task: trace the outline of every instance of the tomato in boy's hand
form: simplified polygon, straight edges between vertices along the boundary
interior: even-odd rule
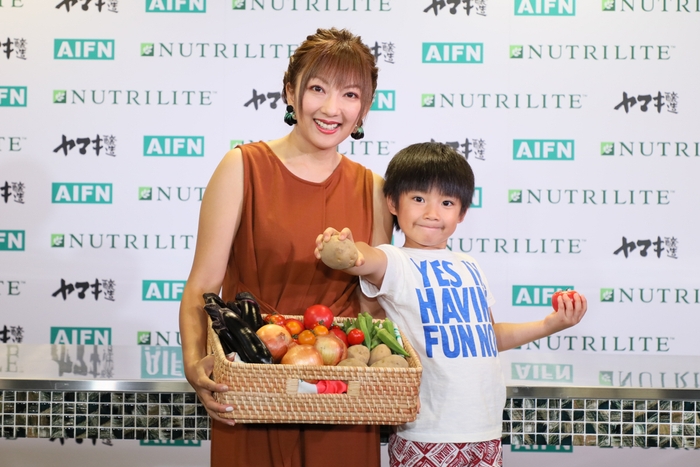
[[[576,291],[572,290],[567,290],[569,291],[558,291],[553,294],[551,301],[553,307],[555,312],[558,312],[559,302],[558,298],[564,294],[567,294],[572,301],[573,303]]]

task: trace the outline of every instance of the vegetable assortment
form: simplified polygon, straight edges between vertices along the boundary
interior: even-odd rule
[[[362,333],[364,337],[362,344],[371,350],[383,343],[395,354],[401,355],[405,357],[410,356],[401,343],[399,333],[393,322],[388,319],[375,323],[371,315],[366,312],[361,312],[356,319],[351,319],[344,322],[343,330],[350,336],[354,329],[359,329]],[[355,338],[359,335],[355,334]]]

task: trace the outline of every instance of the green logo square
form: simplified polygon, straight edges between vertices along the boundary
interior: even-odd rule
[[[141,43],[140,51],[140,55],[146,57],[153,57],[154,55],[154,44],[152,43]]]
[[[245,10],[246,4],[246,0],[233,0],[232,5],[232,9],[235,10]]]
[[[599,374],[599,384],[602,386],[612,386],[613,384],[613,372],[609,371],[600,371]]]
[[[522,203],[522,190],[509,190],[508,193],[508,202],[511,203]]]
[[[150,345],[151,341],[151,333],[147,331],[139,331],[137,334],[137,344],[140,345]]]
[[[244,142],[243,140],[231,140],[230,143],[230,149],[234,149],[237,145],[241,145],[245,143]]]
[[[67,101],[67,91],[63,90],[54,90],[53,93],[53,103],[58,104],[65,104]]]
[[[602,0],[602,11],[615,11],[615,0]]]
[[[512,59],[522,59],[523,57],[523,46],[521,45],[512,45],[510,46],[509,57]]]
[[[604,288],[600,289],[600,298],[601,302],[613,302],[614,300],[614,290],[610,288]]]
[[[612,142],[602,142],[600,146],[600,154],[603,156],[613,156],[614,154],[614,143]]]
[[[145,200],[152,200],[152,187],[139,187],[139,193],[138,198],[140,201]]]
[[[435,94],[422,94],[421,102],[421,106],[424,107],[435,107]]]
[[[65,244],[65,235],[63,234],[51,234],[51,247],[54,248],[63,248]]]

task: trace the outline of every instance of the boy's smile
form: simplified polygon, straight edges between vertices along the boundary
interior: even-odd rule
[[[404,248],[431,249],[442,249],[446,248],[447,241],[464,217],[460,212],[461,204],[458,198],[445,195],[432,188],[429,192],[417,191],[411,191],[401,194],[397,208],[389,199],[388,203],[390,212],[397,216],[398,223],[405,236]]]

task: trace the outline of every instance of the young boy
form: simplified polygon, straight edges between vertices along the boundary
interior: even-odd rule
[[[471,256],[446,250],[447,241],[464,217],[471,202],[474,189],[474,175],[466,159],[450,147],[440,143],[422,143],[409,146],[397,153],[388,166],[385,177],[384,193],[396,227],[405,233],[405,246],[382,245],[375,248],[363,243],[356,243],[359,253],[355,266],[344,270],[348,273],[360,276],[361,289],[368,297],[377,297],[388,318],[395,322],[410,341],[420,357],[423,368],[420,398],[420,411],[416,421],[399,426],[389,440],[390,467],[422,465],[459,466],[502,466],[502,413],[506,396],[505,386],[498,358],[499,351],[516,347],[578,324],[588,307],[585,297],[575,293],[573,301],[565,293],[559,304],[559,312],[553,312],[541,321],[525,323],[495,323],[490,308],[495,303],[482,270]],[[320,251],[336,230],[329,228],[316,239],[316,257],[320,258]],[[342,229],[340,239],[353,238],[349,229]]]

